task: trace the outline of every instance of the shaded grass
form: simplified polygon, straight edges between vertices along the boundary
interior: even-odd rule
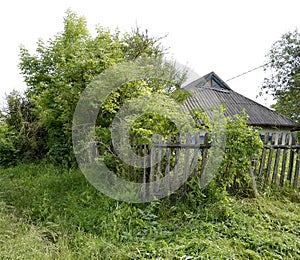
[[[299,194],[284,190],[276,192],[268,190],[266,195],[258,199],[243,200],[221,195],[213,199],[189,194],[179,193],[160,201],[144,204],[131,204],[115,201],[103,195],[92,187],[78,170],[66,170],[50,164],[40,165],[22,165],[4,170],[0,170],[0,201],[2,199],[0,221],[0,244],[5,250],[0,251],[0,259],[35,259],[62,259],[286,259],[297,259],[300,254],[300,213]],[[17,250],[12,252],[13,244]],[[12,232],[12,236],[6,236]]]

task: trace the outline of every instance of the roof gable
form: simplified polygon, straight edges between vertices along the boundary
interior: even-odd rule
[[[237,114],[240,114],[244,109],[249,116],[248,123],[249,125],[274,127],[279,128],[300,129],[300,125],[296,122],[287,117],[280,114],[234,91],[221,79],[213,72],[212,72],[196,80],[184,87],[187,90],[193,95],[188,98],[184,104],[184,109],[191,111],[198,109],[207,113],[212,121],[213,115],[213,110],[221,106],[222,105],[226,107],[225,116],[233,117]]]
[[[231,88],[214,72],[210,72],[204,76],[190,83],[183,88],[187,89],[191,89],[205,87],[217,89],[226,90],[231,90]]]

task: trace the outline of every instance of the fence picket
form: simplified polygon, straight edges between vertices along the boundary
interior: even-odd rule
[[[166,163],[165,176],[166,180],[165,185],[167,186],[166,189],[170,189],[171,187],[172,180],[171,179],[170,172],[171,156],[171,149],[172,148],[168,147],[166,153]],[[167,143],[170,144],[171,144],[171,136],[173,135],[169,134],[168,137]]]
[[[261,183],[262,181],[263,174],[265,166],[265,162],[266,158],[267,148],[265,147],[263,149],[260,165],[258,178],[258,182]],[[268,143],[268,139],[269,133],[265,133],[264,141],[264,145],[266,146]]]
[[[283,154],[282,166],[281,171],[280,182],[280,186],[283,187],[285,179],[286,162],[287,158],[288,149],[284,148],[283,151],[284,151]],[[282,139],[284,139],[282,143],[286,145],[290,144],[289,143],[289,134],[285,134],[285,138]]]
[[[281,152],[281,148],[278,148],[276,154],[276,156],[275,161],[273,174],[272,179],[272,183],[276,183],[278,171],[280,159]],[[281,145],[282,143],[283,134],[281,133],[279,134],[277,134],[277,139],[275,144]]]
[[[300,160],[300,150],[298,147],[297,151],[297,155],[296,164],[295,171],[294,180],[293,187],[296,188],[297,188],[299,177]]]
[[[273,149],[272,144],[274,139],[274,135],[275,134],[271,135],[271,145],[268,157],[267,167],[264,183],[266,186],[269,182],[269,179],[271,171],[273,158],[274,148]],[[269,135],[268,138],[269,140]]]
[[[293,173],[294,165],[294,160],[295,152],[293,148],[294,144],[295,146],[296,144],[297,133],[293,133],[291,136],[291,140],[290,144],[291,146],[290,150],[289,167],[287,179],[290,183],[291,182]]]
[[[196,148],[195,146],[194,150],[194,154],[191,166],[193,168],[197,165],[198,161],[199,153],[199,148]],[[195,138],[195,142],[196,146],[199,145],[200,145],[200,137],[199,135],[195,135],[194,138]]]
[[[175,151],[175,159],[174,176],[174,181],[175,183],[178,182],[179,178],[178,180],[178,174],[180,166],[180,156],[181,150],[178,146]],[[181,135],[180,133],[177,137],[177,144],[180,144],[181,142]]]
[[[142,165],[134,161],[136,157],[132,155],[129,164],[123,174],[132,181],[146,183],[146,194],[150,193],[160,195],[163,189],[172,190],[172,186],[177,184],[180,180],[186,180],[192,169],[200,162],[197,174],[200,174],[200,187],[205,181],[204,172],[207,164],[208,150],[210,147],[209,136],[206,132],[205,136],[186,134],[184,139],[180,133],[176,138],[176,142],[172,142],[172,135],[168,135],[168,139],[164,139],[161,135],[153,135],[152,139],[154,146],[144,145],[136,146],[136,151],[139,158],[143,157]],[[266,132],[264,140],[264,146],[260,158],[251,162],[252,169],[250,169],[252,176],[256,176],[257,180],[260,185],[277,184],[281,187],[289,183],[294,189],[298,188],[300,171],[300,138],[296,138],[299,133],[278,133],[270,135]],[[90,156],[93,158],[99,156],[97,152],[97,144],[90,144]],[[160,184],[161,178],[164,178],[163,185]],[[204,141],[200,138],[204,137]],[[199,158],[201,153],[201,161]]]
[[[183,175],[183,179],[186,180],[189,166],[187,163],[184,163]],[[186,148],[185,151],[184,161],[187,162],[189,162],[190,154],[190,149],[188,148]],[[192,141],[191,134],[188,133],[186,136],[186,143],[187,145],[191,145],[192,144],[191,139]]]

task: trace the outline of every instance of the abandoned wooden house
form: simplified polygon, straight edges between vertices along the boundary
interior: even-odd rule
[[[259,127],[261,128],[262,134],[269,133],[287,132],[300,130],[300,124],[294,121],[289,118],[278,113],[234,91],[219,77],[213,72],[208,74],[188,84],[183,88],[190,92],[193,95],[187,99],[184,105],[187,110],[191,111],[198,109],[207,113],[207,114],[211,121],[213,117],[213,110],[220,107],[222,105],[226,107],[225,116],[233,117],[237,114],[240,114],[244,108],[249,117],[247,123],[249,125]]]

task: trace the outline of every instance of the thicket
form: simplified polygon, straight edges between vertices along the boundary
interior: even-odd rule
[[[64,30],[46,42],[38,40],[36,52],[32,55],[23,45],[20,50],[20,70],[28,87],[24,94],[13,91],[7,98],[7,106],[2,115],[2,120],[0,124],[0,165],[5,167],[24,162],[35,162],[45,159],[51,162],[70,167],[76,165],[72,144],[72,122],[75,109],[81,94],[97,76],[109,68],[119,63],[134,61],[141,57],[151,57],[159,61],[163,70],[171,76],[167,82],[151,78],[142,78],[127,82],[110,94],[100,109],[96,123],[97,142],[109,167],[114,170],[127,171],[113,151],[110,133],[113,120],[120,108],[130,99],[150,94],[157,94],[172,98],[181,103],[190,95],[179,88],[184,77],[184,73],[177,71],[172,64],[163,65],[165,50],[161,45],[161,38],[153,37],[137,28],[130,33],[111,32],[111,31],[98,26],[96,36],[92,37],[87,28],[86,19],[68,10],[64,19]],[[261,146],[257,132],[246,125],[247,117],[245,113],[233,119],[227,118],[226,129],[227,138],[225,158],[220,168],[218,176],[210,186],[214,185],[220,189],[230,193],[244,192],[247,197],[253,189],[249,175],[249,169],[251,161],[257,154]],[[152,133],[159,133],[165,136],[171,133],[175,136],[179,133],[175,125],[164,115],[153,113],[144,115],[134,122],[131,128],[131,135],[132,143],[138,144],[150,141]],[[209,132],[211,123],[205,122]]]
[[[133,62],[142,57],[150,57],[163,64],[167,64],[163,59],[165,50],[161,45],[161,38],[153,37],[137,28],[128,33],[122,33],[117,30],[113,32],[100,26],[96,28],[97,35],[93,38],[87,28],[86,20],[68,9],[64,21],[64,30],[45,42],[39,39],[35,53],[31,54],[23,45],[20,49],[20,59],[19,68],[28,87],[24,94],[13,91],[7,98],[7,105],[3,114],[7,128],[2,128],[7,138],[11,135],[10,131],[16,133],[16,138],[10,139],[8,144],[3,144],[3,149],[8,149],[7,145],[18,152],[10,158],[9,164],[15,164],[19,162],[31,162],[46,158],[47,160],[64,165],[71,166],[76,165],[75,159],[72,147],[72,121],[76,105],[84,89],[101,73],[117,64],[125,62]],[[110,126],[114,117],[120,108],[126,101],[141,95],[152,93],[159,93],[163,95],[172,95],[178,100],[182,99],[179,86],[185,73],[178,73],[170,63],[161,68],[171,74],[169,82],[158,82],[157,79],[142,78],[127,82],[112,93],[101,107],[96,125],[98,141],[106,147],[111,147]],[[137,136],[144,130],[140,126],[134,129]],[[8,166],[7,159],[3,158],[1,165]],[[166,125],[165,120],[160,118],[161,125]],[[2,152],[0,156],[8,156]],[[156,121],[155,125],[161,129]],[[179,91],[173,91],[175,87]]]
[[[240,197],[255,197],[259,195],[256,185],[256,180],[251,174],[252,161],[258,158],[263,147],[263,144],[260,137],[260,129],[255,128],[247,125],[248,116],[244,110],[242,113],[234,116],[236,117],[226,117],[224,121],[226,137],[225,148],[221,164],[217,171],[216,175],[208,185],[203,189],[199,189],[199,185],[201,177],[198,170],[188,184],[191,187],[190,196],[196,195],[194,197],[196,203],[199,197],[204,196],[211,198],[223,199],[229,195],[234,195]],[[214,133],[215,123],[210,120],[206,113],[198,110],[193,111],[195,121],[202,123],[198,125],[198,128],[206,131],[211,134]],[[224,113],[227,108],[223,107],[216,113]]]

